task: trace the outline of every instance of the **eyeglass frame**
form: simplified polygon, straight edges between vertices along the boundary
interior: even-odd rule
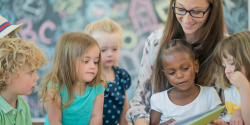
[[[182,15],[186,15],[187,13],[187,11],[190,15],[191,16],[195,18],[203,18],[206,12],[210,9],[211,5],[210,3],[209,6],[207,10],[205,11],[198,11],[204,14],[203,15],[202,17],[194,17],[190,12],[195,10],[187,10],[183,8],[172,6],[172,9],[175,14]],[[183,14],[176,13],[174,8],[179,8],[185,10],[185,13]]]

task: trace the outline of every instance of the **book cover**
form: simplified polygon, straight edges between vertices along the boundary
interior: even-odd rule
[[[205,125],[212,122],[213,120],[217,119],[223,110],[224,110],[225,106],[224,104],[223,106],[219,106],[215,108],[199,114],[192,116],[191,117],[180,120],[173,122],[170,124],[168,125]]]

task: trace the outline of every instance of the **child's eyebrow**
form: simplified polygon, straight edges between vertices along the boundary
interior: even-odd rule
[[[181,66],[186,65],[190,65],[190,62],[183,62],[183,63],[179,65]],[[174,70],[174,68],[173,68],[169,67],[171,68],[166,68],[166,70]]]
[[[167,68],[162,70],[165,70],[163,71],[170,70],[174,70],[174,68]]]
[[[110,46],[113,47],[118,47],[118,45],[114,45],[116,46]],[[103,47],[100,48],[109,48],[105,46]]]
[[[88,58],[92,58],[91,57],[87,56],[84,57],[88,59]],[[99,57],[97,57],[94,59],[99,59]]]

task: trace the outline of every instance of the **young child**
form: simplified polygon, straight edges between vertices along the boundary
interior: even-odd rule
[[[169,124],[174,121],[183,119],[197,114],[214,108],[222,103],[216,91],[213,87],[204,87],[195,83],[196,73],[198,73],[199,68],[199,64],[195,57],[195,53],[192,46],[185,41],[180,39],[175,39],[168,42],[160,49],[155,61],[152,72],[151,81],[154,85],[154,90],[156,93],[152,95],[150,100],[151,106],[151,113],[150,124],[153,125],[161,123],[165,125]]]
[[[39,95],[42,97],[42,101],[46,106],[47,115],[46,116],[45,125],[63,124],[66,125],[101,125],[102,123],[103,106],[104,96],[104,91],[106,86],[106,82],[101,78],[103,74],[102,71],[101,53],[97,41],[89,35],[82,33],[74,33],[70,32],[62,35],[56,44],[55,51],[51,67],[40,85]]]
[[[217,78],[217,86],[224,89],[225,100],[225,104],[228,112],[228,117],[223,120],[218,119],[213,122],[216,124],[222,124],[226,125],[227,124],[234,124],[239,123],[243,124],[243,120],[246,125],[250,125],[250,106],[249,108],[250,102],[250,86],[249,82],[250,78],[250,66],[249,68],[250,62],[250,31],[243,31],[232,35],[219,42],[214,51],[213,55],[213,59],[216,65],[217,73],[218,73]],[[227,122],[224,124],[224,120]]]
[[[130,87],[131,83],[131,78],[127,71],[122,68],[115,66],[118,60],[119,55],[119,51],[121,47],[122,41],[122,31],[120,26],[116,23],[110,19],[106,18],[105,19],[95,22],[94,22],[90,24],[86,27],[85,32],[91,35],[97,40],[99,45],[101,49],[102,57],[103,69],[105,76],[106,74],[106,79],[108,86],[108,87],[105,91],[103,119],[103,125],[117,125],[118,123],[121,125],[127,125],[128,123],[126,119],[125,120],[126,113],[129,108],[127,95],[127,91],[126,90]]]
[[[47,62],[46,56],[38,47],[34,42],[30,42],[17,38],[2,38],[0,41],[0,125],[32,125],[30,113],[30,109],[27,103],[20,95],[29,95],[35,87],[33,86],[37,85],[37,81],[39,78],[36,72]]]
[[[9,38],[18,38],[18,34],[17,34],[20,29],[22,28],[23,24],[16,25],[12,25],[10,22],[0,15],[0,38],[4,38],[2,37]]]

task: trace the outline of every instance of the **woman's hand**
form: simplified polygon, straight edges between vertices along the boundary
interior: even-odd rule
[[[225,121],[219,118],[214,120],[213,121],[213,122],[206,125],[228,125],[230,124]]]
[[[244,125],[243,119],[241,113],[241,111],[240,110],[236,110],[233,114],[230,120],[230,125]],[[215,120],[211,123],[210,123],[206,125],[229,125],[229,123],[228,123],[223,120],[219,118]]]

